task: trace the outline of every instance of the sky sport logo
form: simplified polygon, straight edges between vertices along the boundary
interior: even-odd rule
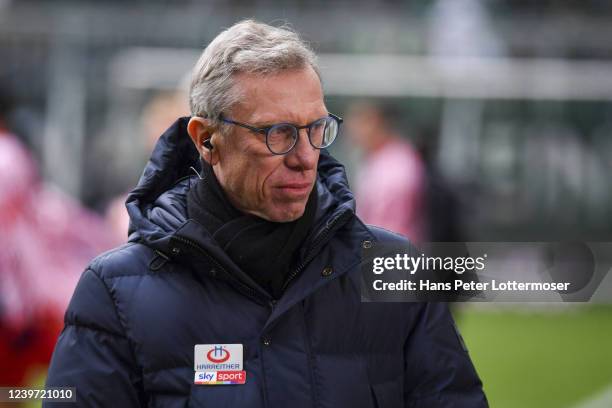
[[[214,364],[218,364],[223,363],[230,359],[230,354],[228,350],[221,346],[214,346],[206,355],[207,359]]]
[[[245,384],[246,380],[246,371],[208,371],[206,372],[196,372],[194,382],[195,384],[206,385],[224,385],[241,384]]]

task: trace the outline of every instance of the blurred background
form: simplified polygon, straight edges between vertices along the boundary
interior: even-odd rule
[[[62,326],[62,316],[79,274],[93,256],[126,240],[127,216],[123,203],[126,193],[134,187],[157,137],[178,117],[188,115],[186,94],[189,72],[204,47],[224,28],[246,17],[274,24],[290,23],[319,52],[328,109],[346,119],[342,134],[330,151],[345,163],[358,200],[358,213],[369,223],[382,225],[412,237],[414,241],[612,241],[612,2],[601,0],[566,1],[476,0],[235,1],[68,1],[0,0],[0,367],[0,385],[42,384],[54,342]],[[612,399],[612,276],[607,277],[590,305],[462,305],[454,310],[492,407],[611,407]]]

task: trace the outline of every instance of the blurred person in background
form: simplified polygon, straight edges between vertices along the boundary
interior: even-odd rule
[[[346,119],[347,135],[364,155],[355,179],[356,185],[357,214],[366,222],[401,234],[416,243],[421,243],[429,239],[426,206],[426,171],[422,160],[418,152],[407,138],[400,134],[394,124],[394,114],[389,104],[364,101],[358,101],[349,106]]]
[[[458,221],[458,200],[431,160],[425,164],[421,154],[406,137],[402,136],[395,126],[397,115],[390,104],[378,101],[359,101],[349,105],[347,118],[348,136],[363,153],[356,179],[357,214],[367,223],[399,233],[407,237],[418,246],[432,256],[468,256],[467,248],[462,244],[447,246],[434,245],[428,246],[428,242],[457,242],[461,240],[460,227]],[[454,272],[441,270],[436,272],[440,281],[452,283],[456,276]],[[459,318],[459,313],[453,309],[455,318]],[[472,279],[477,280],[475,276],[468,274]]]
[[[111,240],[102,220],[84,209],[74,200],[40,180],[36,163],[28,150],[10,130],[6,119],[10,109],[9,99],[0,91],[0,367],[0,385],[7,386],[26,385],[37,381],[37,377],[43,374],[50,359],[55,340],[62,326],[64,313],[81,271],[93,254],[110,248]]]
[[[141,137],[143,141],[143,148],[147,157],[149,157],[160,135],[179,117],[187,115],[189,111],[186,92],[181,89],[167,91],[162,91],[155,93],[153,97],[147,102],[143,110],[141,118]],[[128,237],[129,216],[126,209],[125,202],[127,198],[128,192],[124,193],[112,198],[105,211],[105,218],[112,232],[113,238],[115,245],[119,245],[126,242]]]
[[[410,245],[402,236],[365,224],[355,216],[355,201],[342,166],[325,150],[337,137],[342,120],[326,109],[316,56],[294,31],[246,20],[223,31],[206,47],[194,68],[190,91],[191,117],[179,118],[159,139],[137,187],[128,195],[127,205],[130,216],[130,242],[95,259],[84,272],[72,297],[49,370],[47,386],[75,386],[79,406],[135,406],[294,407],[451,406],[473,408],[488,406],[481,383],[444,303],[373,303],[361,302],[359,260],[363,249],[375,242]]]

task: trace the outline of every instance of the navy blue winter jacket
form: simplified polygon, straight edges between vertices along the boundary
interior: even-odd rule
[[[160,139],[136,189],[128,196],[127,206],[131,218],[129,243],[97,257],[83,273],[65,315],[65,327],[60,335],[49,370],[47,386],[76,386],[78,407],[213,407],[294,408],[487,407],[480,380],[462,343],[445,303],[361,303],[359,271],[362,245],[378,242],[407,242],[400,236],[362,223],[354,214],[355,203],[342,166],[324,151],[320,157],[317,182],[318,206],[313,232],[303,247],[301,259],[283,296],[276,303],[231,261],[200,224],[186,217],[186,193],[196,180],[189,166],[197,166],[197,152],[186,132],[186,117],[177,121]],[[243,344],[246,383],[242,385],[194,385],[194,346],[198,344]],[[49,402],[45,406],[76,406]]]

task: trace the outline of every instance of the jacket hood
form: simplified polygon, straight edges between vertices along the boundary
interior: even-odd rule
[[[138,183],[128,196],[126,206],[130,217],[129,240],[140,242],[154,249],[166,252],[172,237],[182,226],[190,221],[187,215],[186,195],[189,190],[198,180],[194,170],[201,171],[199,154],[187,132],[188,117],[182,117],[173,123],[159,139]],[[322,150],[319,158],[317,182],[318,206],[315,218],[315,230],[327,224],[332,219],[347,211],[355,213],[355,198],[349,188],[344,166],[332,157],[326,150]]]

